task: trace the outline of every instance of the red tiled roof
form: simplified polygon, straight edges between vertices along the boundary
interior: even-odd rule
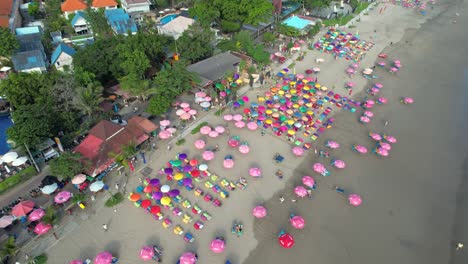
[[[121,126],[113,123],[107,120],[102,120],[92,128],[89,132],[90,135],[93,135],[103,140],[106,140],[120,130],[125,128]]]
[[[76,11],[85,10],[87,7],[86,3],[82,0],[66,0],[66,1],[62,3],[61,8],[62,12],[71,12]]]
[[[0,27],[7,28],[8,28],[9,24],[9,17],[1,16],[0,17]]]
[[[158,126],[149,120],[145,118],[138,116],[134,116],[128,120],[128,124],[130,125],[134,125],[138,127],[144,131],[146,133],[150,133],[154,131],[158,128]]]
[[[0,15],[3,15],[10,16],[13,5],[13,0],[1,0],[0,3]]]
[[[92,7],[99,8],[106,7],[117,6],[117,2],[114,0],[93,0],[92,5]]]

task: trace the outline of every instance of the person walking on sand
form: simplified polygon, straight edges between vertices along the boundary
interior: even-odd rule
[[[104,230],[104,231],[108,231],[108,226],[105,224],[102,225],[102,226]]]
[[[389,120],[386,120],[384,124],[384,126],[387,126],[389,124]]]
[[[279,199],[281,204],[282,203],[283,203],[285,199],[284,198],[282,195]]]
[[[459,242],[460,243],[457,243],[456,249],[457,251],[462,249],[464,246],[464,244]]]

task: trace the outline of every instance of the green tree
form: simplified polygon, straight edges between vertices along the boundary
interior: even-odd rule
[[[213,47],[212,45],[215,36],[213,31],[208,27],[204,27],[199,23],[195,23],[188,28],[177,41],[176,45],[180,54],[181,58],[193,62],[206,58],[212,55],[213,51]]]
[[[275,42],[276,38],[277,38],[275,34],[270,32],[265,32],[262,37],[262,40],[267,43],[271,44]]]
[[[246,24],[257,25],[261,22],[267,21],[271,18],[273,11],[273,6],[271,2],[267,0],[240,0],[239,9],[240,9],[240,13],[244,15],[242,23]]]
[[[120,57],[121,55],[122,61],[121,66],[124,72],[128,75],[128,74],[132,74],[137,77],[144,80],[146,69],[147,71],[150,66],[150,62],[147,56],[143,51],[139,50],[135,50],[131,51],[127,51],[119,54]]]
[[[212,4],[214,2],[211,0],[196,0],[194,3],[193,7],[189,9],[189,12],[190,16],[194,17],[204,26],[210,26],[212,22],[216,21],[220,21],[219,20],[221,14],[219,10]]]
[[[96,10],[89,8],[85,11],[87,18],[87,19],[92,29],[93,33],[93,35],[97,38],[106,38],[114,35],[112,29],[108,23],[104,13],[104,9],[100,9]]]
[[[12,236],[10,236],[2,246],[0,250],[0,261],[2,261],[2,262],[9,258],[16,256],[16,255],[18,251],[19,250],[17,244],[16,246],[15,238]]]
[[[47,255],[43,254],[35,257],[31,260],[30,259],[28,264],[47,264],[47,259],[48,261]]]
[[[74,205],[75,204],[81,203],[87,200],[87,196],[85,194],[81,193],[77,193],[76,195],[75,193],[71,199],[71,201]]]
[[[49,164],[52,174],[57,176],[63,179],[68,179],[79,173],[83,171],[82,157],[81,154],[77,153],[68,152],[64,152],[57,158],[50,161]]]
[[[332,0],[304,0],[304,4],[306,8],[311,9],[327,7],[330,5],[331,1]]]
[[[52,225],[52,226],[58,223],[58,216],[55,210],[52,206],[50,206],[45,210],[45,214],[41,219],[41,220],[43,223]]]
[[[27,105],[32,104],[36,102],[43,102],[47,100],[50,96],[50,88],[52,84],[51,80],[47,74],[33,73],[16,73],[8,75],[10,77],[0,82],[0,93],[6,96],[14,108],[17,108],[23,105]]]
[[[174,62],[172,66],[167,69],[160,71],[156,76],[153,81],[153,88],[157,90],[153,93],[158,96],[164,95],[168,98],[174,98],[184,92],[188,91],[192,88],[195,83],[199,83],[200,80],[197,74],[187,70],[185,62],[182,60],[180,61]]]
[[[241,26],[242,25],[238,22],[235,22],[226,20],[222,20],[221,23],[221,27],[223,31],[223,32],[228,33],[238,32],[240,30]]]
[[[60,31],[61,31],[68,26],[69,26],[67,20],[62,16],[61,9],[61,0],[49,0],[45,2],[45,12],[46,14],[44,22],[45,33],[44,36],[50,36],[49,32]]]
[[[0,43],[2,43],[0,46],[0,56],[5,57],[10,57],[13,53],[13,52],[19,48],[19,44],[16,38],[15,37],[8,28],[0,28]]]
[[[129,167],[129,159],[136,155],[137,151],[135,143],[132,142],[128,144],[121,147],[121,149],[119,153],[111,152],[109,153],[109,157],[114,159],[115,162],[120,166],[127,168]]]
[[[85,85],[76,87],[76,92],[77,96],[75,97],[74,104],[76,108],[89,117],[98,112],[101,111],[100,103],[104,100],[102,96],[103,91],[103,87],[97,82],[92,82]]]
[[[262,65],[266,65],[270,63],[270,54],[265,49],[262,45],[255,45],[254,49],[252,51],[249,55],[252,56],[253,60],[259,64]]]
[[[162,95],[164,96],[154,96],[150,98],[146,112],[147,112],[153,115],[158,116],[163,114],[168,110],[171,105],[171,103],[174,98],[167,95]]]
[[[125,76],[119,78],[120,86],[122,89],[128,91],[130,94],[139,96],[140,95],[145,95],[150,85],[150,81],[141,79],[138,75],[134,73],[130,73]]]
[[[39,13],[40,9],[39,11],[39,3],[35,1],[33,1],[29,3],[28,8],[28,14],[34,17],[36,17]]]

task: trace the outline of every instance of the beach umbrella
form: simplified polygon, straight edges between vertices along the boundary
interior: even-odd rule
[[[263,206],[259,205],[252,209],[252,215],[257,218],[264,218],[267,214],[267,209]]]
[[[328,140],[325,145],[326,145],[326,147],[333,149],[337,149],[341,146],[340,145],[338,142],[330,140]]]
[[[198,164],[198,160],[196,159],[191,159],[189,162],[190,165],[193,166],[197,166]]]
[[[367,110],[365,111],[364,111],[363,115],[368,117],[371,118],[374,116],[373,112]]]
[[[316,63],[321,63],[325,61],[323,58],[317,58],[316,61]]]
[[[218,132],[213,130],[214,131],[210,131],[208,134],[209,137],[211,138],[215,138],[219,136],[219,133]]]
[[[184,178],[184,174],[180,173],[176,173],[173,178],[174,178],[174,180],[178,181]]]
[[[383,67],[387,64],[383,61],[379,61],[377,64],[382,67]]]
[[[378,148],[376,151],[377,154],[384,157],[387,157],[389,154],[388,150],[383,148]]]
[[[294,238],[291,234],[287,233],[283,233],[278,237],[278,241],[280,245],[284,248],[291,248],[294,244]]]
[[[316,67],[315,66],[312,70],[315,72],[313,73],[317,73],[321,71],[320,68]]]
[[[189,109],[190,107],[190,105],[188,103],[184,102],[182,102],[179,106],[185,110],[185,109]]]
[[[207,161],[209,161],[213,159],[214,159],[214,152],[210,151],[204,151],[202,155],[203,159]]]
[[[145,247],[142,247],[139,254],[141,259],[146,261],[147,260],[152,260],[152,259],[154,255],[154,251],[153,247],[147,246],[143,246]]]
[[[35,209],[28,215],[28,219],[33,222],[33,221],[37,221],[41,219],[45,214],[45,211],[43,209],[39,208],[40,209]]]
[[[294,188],[294,192],[297,196],[302,197],[308,196],[307,195],[308,193],[306,188],[302,186],[297,186]]]
[[[368,117],[366,116],[361,116],[359,119],[360,122],[364,123],[368,123],[372,120]]]
[[[216,132],[220,134],[221,134],[225,132],[225,128],[222,126],[216,126],[215,129]]]
[[[190,186],[192,183],[192,179],[190,178],[184,178],[182,181],[184,186]]]
[[[191,252],[186,252],[182,254],[179,259],[180,264],[195,264],[197,262],[197,258],[196,254],[195,254]]]
[[[181,153],[177,155],[179,156],[178,157],[179,161],[183,161],[183,160],[187,159],[187,154],[185,153]],[[182,165],[181,164],[181,163],[177,165],[178,166]]]
[[[293,147],[292,149],[292,153],[297,156],[302,156],[304,153],[304,149],[300,147]]]
[[[394,73],[398,71],[398,68],[394,67],[392,67],[388,70],[392,73]]]
[[[167,120],[162,120],[159,122],[160,126],[165,127],[169,126],[171,123],[170,121],[166,119]]]
[[[150,180],[149,183],[151,186],[159,186],[160,184],[160,180],[156,178],[154,178]]]
[[[230,121],[233,120],[233,116],[230,114],[226,114],[228,115],[224,115],[223,119],[226,121]]]
[[[206,97],[206,93],[201,91],[196,93],[195,92],[195,97],[202,98]]]
[[[241,121],[237,121],[235,124],[236,127],[239,128],[244,128],[245,126],[245,122]]]
[[[212,240],[210,244],[210,250],[215,253],[222,253],[224,251],[225,247],[225,241],[223,239],[217,238],[213,240]]]
[[[243,119],[242,115],[238,114],[236,114],[233,116],[233,120],[236,121],[241,121]]]
[[[367,68],[363,70],[363,73],[367,75],[374,73],[373,72],[373,70],[369,68]]]
[[[345,86],[351,88],[355,86],[355,83],[353,82],[346,82]]]
[[[166,184],[161,186],[160,190],[162,193],[166,193],[170,191],[170,186]]]
[[[152,195],[152,198],[155,200],[159,200],[165,195],[160,191],[156,192],[155,191]],[[137,200],[139,200],[138,198]]]
[[[392,147],[389,143],[384,142],[380,142],[379,144],[380,148],[381,148],[385,149],[389,151],[393,148]]]
[[[388,99],[384,97],[379,97],[377,100],[378,103],[381,104],[386,104],[388,101]]]
[[[384,139],[390,143],[394,144],[395,142],[396,144],[397,140],[395,137],[388,135],[384,135]]]
[[[167,174],[172,174],[173,172],[173,168],[169,167],[165,168],[164,169],[164,173]]]
[[[233,168],[234,166],[234,161],[231,159],[225,159],[223,162],[224,169],[225,168]]]
[[[356,194],[351,194],[348,196],[348,200],[350,204],[350,205],[354,206],[358,206],[362,204],[362,199],[360,195]]]
[[[63,192],[59,192],[54,198],[55,203],[59,204],[64,203],[69,200],[72,196],[72,193],[68,191],[61,191]]]
[[[68,264],[83,264],[84,262],[82,260],[78,259],[74,260],[73,260]]]
[[[141,196],[137,193],[133,193],[129,196],[129,200],[132,202],[135,202],[139,200],[140,200]],[[153,195],[154,197],[154,194]]]
[[[45,224],[41,222],[35,226],[34,231],[36,234],[41,235],[47,233],[51,228],[52,230],[52,226],[49,224]]]
[[[404,97],[402,100],[403,103],[406,104],[410,104],[414,103],[414,102],[413,98],[409,97]],[[5,162],[6,162],[4,158],[2,158]]]
[[[15,219],[15,217],[11,215],[5,215],[0,218],[0,228],[4,228],[12,224]]]
[[[57,190],[58,189],[58,185],[57,183],[53,183],[53,184],[45,186],[42,188],[41,189],[42,192],[47,195],[51,194]]]
[[[198,167],[198,168],[200,171],[204,171],[208,170],[208,165],[206,164],[200,164]]]
[[[337,168],[338,168],[342,169],[346,167],[346,163],[342,160],[332,160],[331,164]]]
[[[313,188],[315,184],[315,181],[313,177],[309,176],[303,176],[302,179],[302,183],[308,187]]]
[[[253,122],[249,122],[248,124],[247,122],[247,127],[249,130],[253,130],[252,131],[257,129],[258,127],[257,123]]]
[[[105,185],[102,181],[97,181],[93,183],[92,183],[89,188],[91,192],[97,192],[104,188],[104,184]]]
[[[207,135],[212,131],[211,127],[207,126],[204,126],[200,128],[200,133],[206,135]]]
[[[83,174],[79,174],[73,177],[75,178],[72,179],[72,183],[75,184],[80,184],[84,182],[85,180],[86,182],[86,175]]]
[[[303,229],[305,225],[305,221],[303,217],[296,215],[290,218],[290,222],[293,227],[297,229]]]
[[[1,159],[6,163],[8,163],[12,162],[16,159],[18,158],[18,154],[15,152],[9,152],[4,155],[3,155]]]
[[[326,170],[323,164],[319,163],[315,163],[313,166],[313,170],[318,173],[322,174]]]
[[[190,116],[195,116],[197,114],[197,110],[193,109],[190,109],[188,112],[188,114],[192,115]]]
[[[16,159],[12,162],[13,167],[14,166],[20,166],[24,164],[28,161],[28,158],[26,157],[20,157]]]
[[[260,177],[261,175],[261,169],[256,167],[253,167],[249,169],[249,175],[253,177]]]
[[[161,131],[160,131],[158,135],[160,139],[167,139],[171,137],[171,133],[169,131],[165,130]]]
[[[161,209],[159,206],[155,205],[153,206],[151,206],[150,211],[151,214],[155,215],[159,213],[160,213]]]
[[[191,115],[190,114],[186,112],[187,113],[183,113],[180,117],[180,119],[185,120],[187,120],[191,118]]]
[[[194,144],[195,148],[199,149],[203,149],[206,145],[205,141],[201,139],[199,139],[195,141]]]
[[[369,135],[370,138],[377,141],[381,141],[382,140],[382,136],[380,134],[371,132]]]
[[[112,264],[113,257],[111,253],[107,252],[101,252],[99,253],[98,253],[94,259],[94,260],[93,264]]]
[[[349,69],[346,69],[346,73],[350,74],[354,74],[355,72],[355,70],[351,68],[347,68]]]
[[[357,63],[353,63],[351,66],[352,68],[357,69],[359,66],[359,64]]]
[[[160,199],[160,203],[165,206],[166,206],[170,205],[171,201],[171,198],[167,196],[165,196]]]
[[[148,199],[146,199],[142,201],[140,205],[143,209],[146,209],[151,206],[151,201]]]
[[[179,116],[187,112],[182,109],[178,109],[177,111],[176,109],[176,115]]]
[[[250,147],[248,145],[242,144],[244,145],[240,145],[239,148],[239,152],[243,154],[248,154],[250,151]]]
[[[165,130],[168,131],[171,135],[172,136],[177,130],[177,129],[173,127],[170,127]]]
[[[382,89],[383,87],[384,86],[380,83],[375,83],[373,86],[379,89]]]

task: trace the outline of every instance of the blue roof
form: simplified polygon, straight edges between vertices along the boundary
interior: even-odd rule
[[[129,30],[132,34],[137,32],[137,28],[136,24],[133,19],[131,19],[127,13],[125,13],[123,9],[119,8],[117,9],[111,9],[105,10],[105,15],[110,25],[114,31],[118,34],[126,34]]]
[[[72,56],[76,53],[76,50],[62,43],[57,46],[57,47],[54,51],[51,57],[51,63],[54,64],[62,53],[62,52]]]
[[[33,26],[31,27],[27,27],[17,28],[15,29],[15,33],[17,36],[33,34],[37,33],[41,33],[40,27],[38,26]]]
[[[76,26],[75,25],[80,18],[84,18],[82,19],[86,20],[86,15],[85,13],[81,11],[77,11],[75,14],[75,15],[72,20],[71,23],[72,26]]]
[[[15,68],[18,71],[29,70],[35,68],[46,68],[46,64],[44,55],[38,50],[32,50],[34,51],[21,52],[16,54],[12,56],[12,60]]]
[[[297,16],[291,16],[282,23],[285,24],[288,26],[301,30],[308,26],[310,23],[310,21],[303,19]]]

